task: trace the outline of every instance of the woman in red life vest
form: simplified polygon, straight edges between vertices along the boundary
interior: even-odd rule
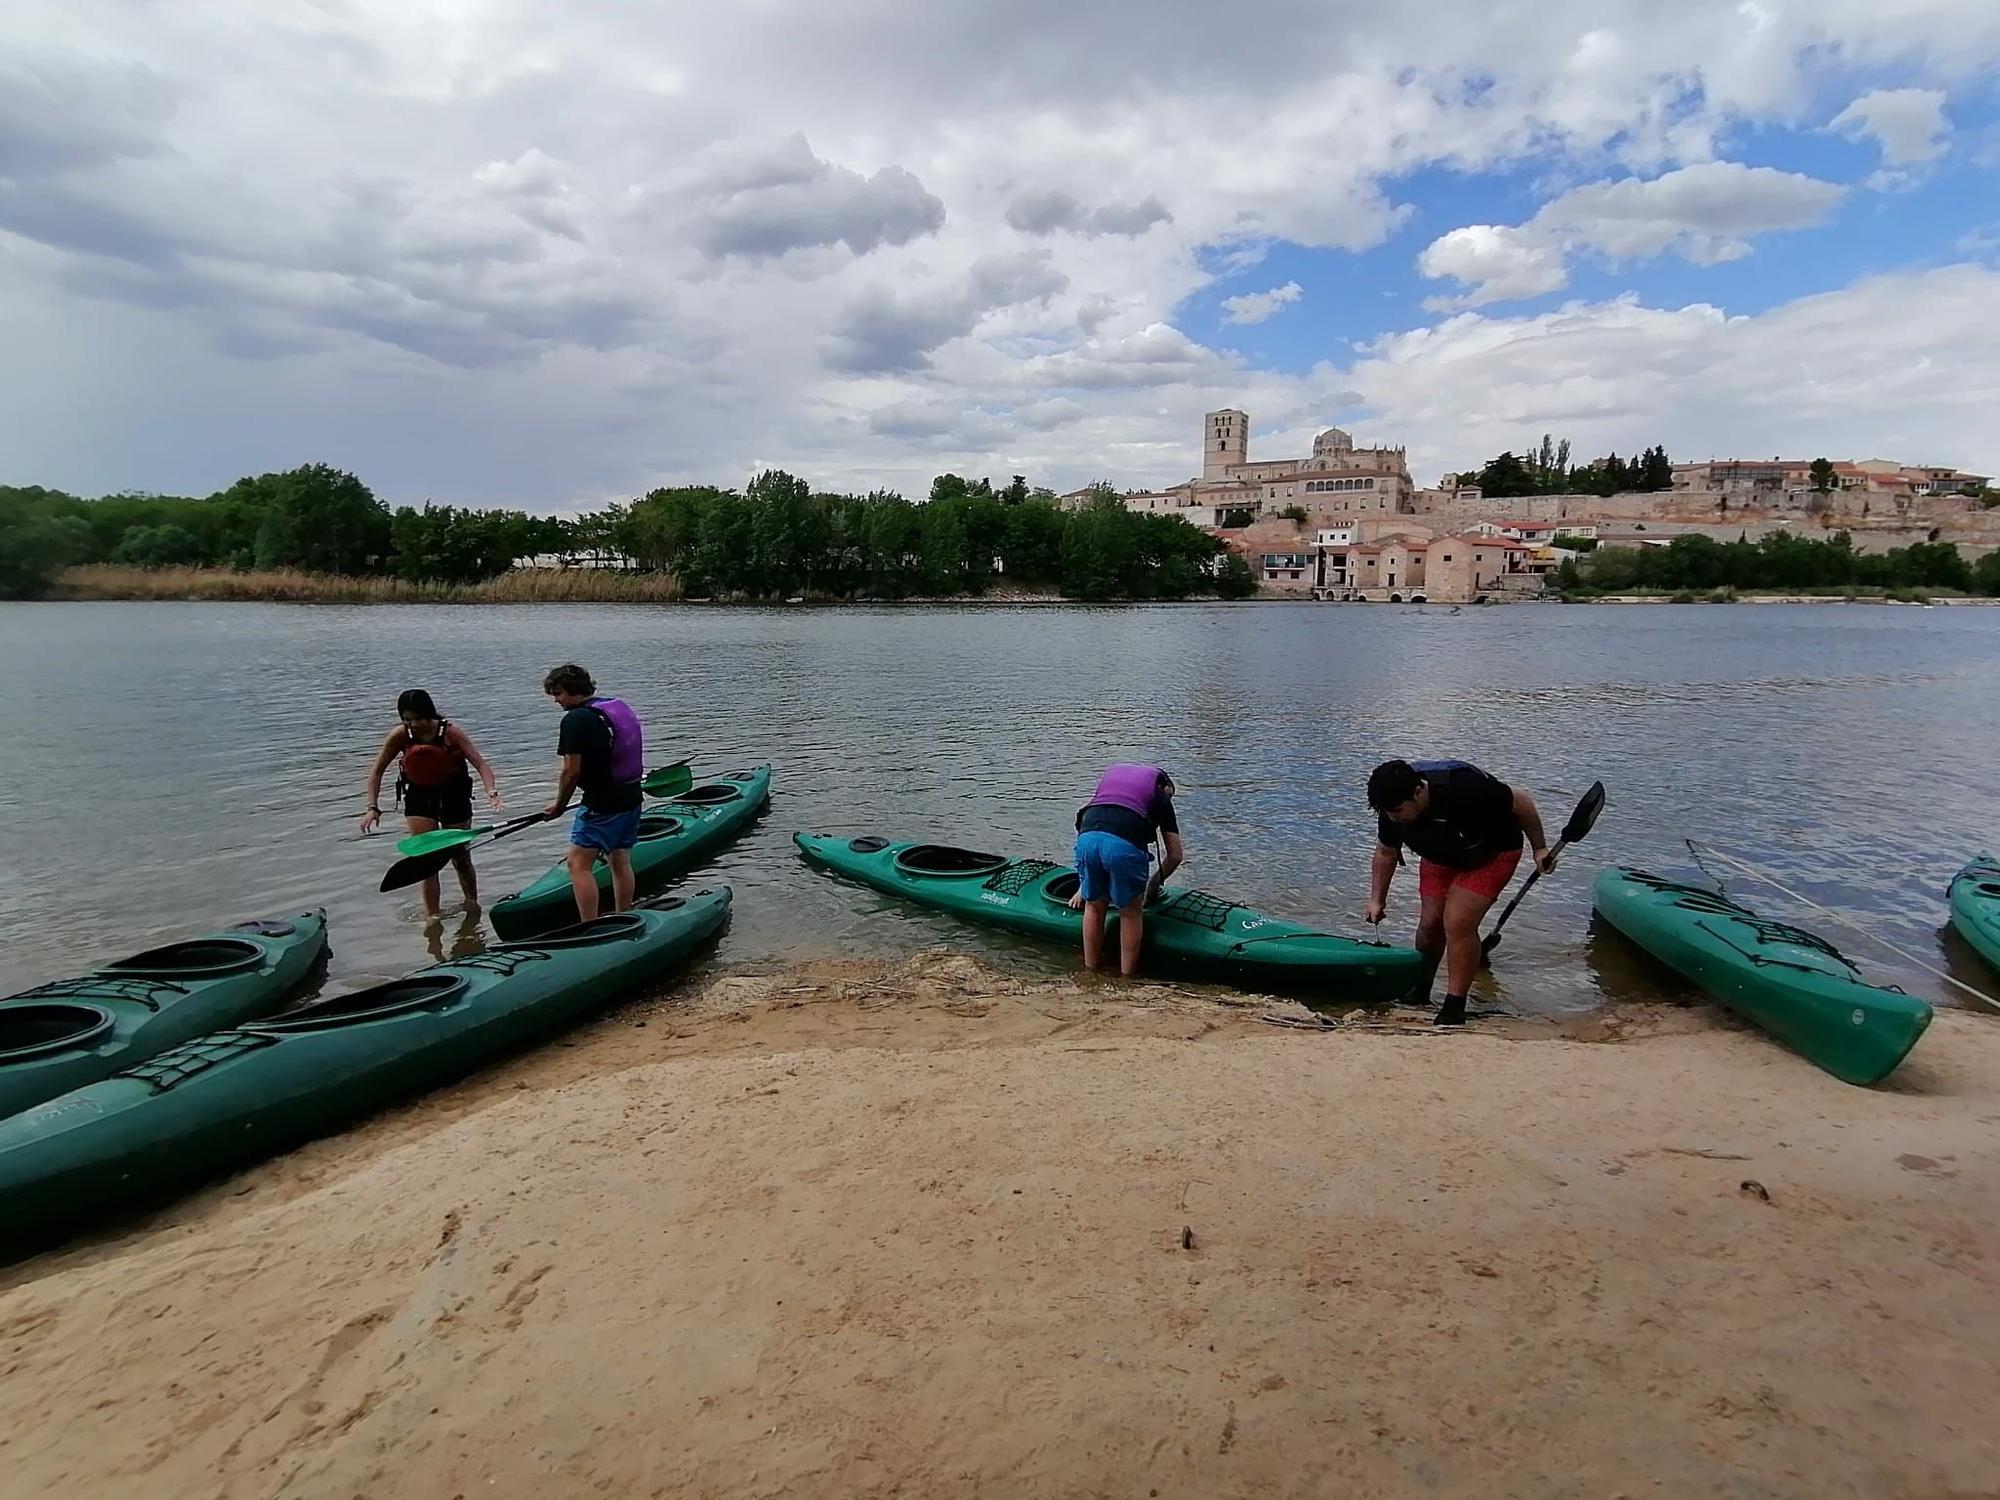
[[[362,833],[370,833],[379,825],[382,814],[379,802],[382,779],[391,761],[400,759],[396,791],[410,833],[425,833],[442,827],[461,829],[472,827],[471,771],[478,772],[489,806],[497,811],[504,807],[494,773],[467,733],[441,716],[428,692],[417,688],[402,692],[397,703],[400,725],[388,734],[367,775],[366,810],[359,821]],[[477,882],[469,852],[459,851],[453,861],[469,913],[477,910]],[[434,876],[422,882],[423,911],[427,920],[439,917],[440,881]]]

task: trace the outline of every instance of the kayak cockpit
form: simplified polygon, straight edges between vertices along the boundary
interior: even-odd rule
[[[384,1019],[418,1009],[437,1006],[457,997],[468,985],[463,976],[453,974],[419,974],[322,1000],[272,1019],[246,1023],[242,1030],[278,1033],[314,1031]]]
[[[648,928],[646,922],[632,911],[599,916],[588,922],[576,923],[533,938],[497,945],[488,953],[502,953],[522,950],[567,949],[590,947],[608,942],[628,940],[643,936]],[[682,897],[666,896],[642,903],[647,910],[670,911],[687,904]]]
[[[0,1067],[88,1045],[111,1029],[115,1021],[110,1011],[88,1004],[37,1003],[0,1006]]]
[[[224,936],[213,936],[164,945],[103,966],[100,972],[122,976],[170,977],[180,979],[213,977],[257,967],[264,961],[266,950],[256,942]]]
[[[909,846],[896,855],[895,864],[900,872],[928,877],[963,878],[989,876],[1011,862],[1004,856],[944,845],[918,844]]]
[[[708,806],[719,805],[738,800],[744,795],[740,788],[711,782],[694,788],[667,800],[675,804],[695,806]]]

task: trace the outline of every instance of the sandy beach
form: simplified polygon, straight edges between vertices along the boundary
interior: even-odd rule
[[[224,1183],[127,1229],[0,1273],[0,1489],[7,1496],[1503,1496],[1979,1497],[2000,1485],[2000,1436],[1981,1415],[2000,1386],[2000,1284],[1990,1258],[1999,1199],[2000,1028],[1947,1012],[1886,1087],[1851,1089],[1705,1007],[1649,1007],[1569,1028],[1502,1022],[1437,1034],[1412,1013],[1313,1030],[1300,1009],[1185,987],[1020,979],[953,955],[896,966],[855,963],[729,977],[634,1005],[518,1061]]]

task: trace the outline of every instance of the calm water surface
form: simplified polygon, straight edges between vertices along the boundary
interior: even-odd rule
[[[317,904],[330,909],[336,987],[427,963],[432,943],[476,945],[482,928],[426,936],[411,894],[377,894],[393,839],[353,840],[363,775],[403,687],[424,686],[481,744],[515,810],[542,806],[551,788],[557,715],[538,691],[546,667],[575,658],[643,713],[654,765],[691,753],[709,771],[765,760],[777,768],[773,810],[697,882],[734,885],[737,919],[712,963],[730,965],[959,946],[1034,973],[1061,968],[1064,956],[912,909],[806,870],[788,842],[792,830],[879,832],[1066,859],[1073,811],[1107,760],[1164,763],[1179,779],[1190,883],[1275,912],[1357,933],[1373,830],[1362,792],[1368,768],[1390,754],[1464,757],[1532,790],[1554,832],[1589,781],[1602,778],[1611,800],[1598,830],[1524,906],[1509,929],[1491,997],[1520,1012],[1566,1013],[1672,988],[1612,937],[1589,932],[1589,875],[1613,860],[1696,875],[1683,839],[1711,840],[1983,989],[2000,984],[1944,932],[1944,882],[1966,856],[1997,841],[1993,767],[2000,742],[2000,609],[1797,606],[1528,607],[1463,611],[1276,605],[1123,608],[726,609],[614,607],[300,607],[190,604],[0,604],[0,994],[162,938]],[[1732,877],[1729,890],[1771,914],[1811,920],[1882,980],[1946,1001],[1948,987],[1748,881]],[[479,855],[488,901],[525,883],[560,854],[559,831],[535,829]],[[1399,877],[1388,930],[1405,938],[1415,915],[1414,876]]]

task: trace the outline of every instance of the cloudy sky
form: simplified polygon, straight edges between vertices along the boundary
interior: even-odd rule
[[[1253,457],[1298,453],[1325,424],[1407,447],[1420,481],[1553,431],[1587,454],[1664,442],[1674,455],[1881,456],[2000,472],[2000,3],[1989,0],[1241,0],[1226,6],[1175,0],[706,0],[7,0],[0,7],[0,482],[206,494],[240,474],[322,459],[355,470],[386,498],[570,508],[680,480],[732,483],[779,464],[828,487],[924,489],[941,469],[1054,485],[1172,483],[1197,466],[1200,413],[1227,403],[1252,413]]]

